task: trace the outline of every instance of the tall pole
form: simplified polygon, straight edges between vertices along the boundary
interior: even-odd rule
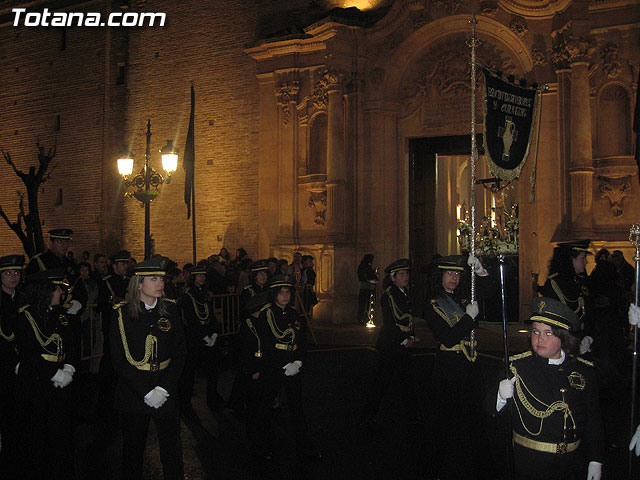
[[[498,257],[499,261],[502,309],[503,329],[504,363],[504,378],[509,380],[509,356],[508,333],[507,329],[508,325],[506,301],[505,272],[505,256],[501,253]],[[509,479],[513,479],[515,471],[514,464],[513,442],[508,442],[508,451]],[[511,411],[513,403],[509,402],[508,407],[509,411],[508,418],[508,431],[512,433],[512,413]]]
[[[145,165],[145,174],[144,178],[145,184],[145,199],[144,203],[145,213],[145,226],[144,249],[144,259],[146,260],[150,258],[151,254],[150,222],[150,203],[149,199],[150,183],[150,177],[151,173],[150,168],[150,151],[151,129],[150,118],[147,125],[146,140]]]
[[[477,44],[476,29],[477,21],[474,12],[470,21],[472,27],[471,46],[471,185],[470,196],[471,218],[471,230],[470,255],[475,255],[476,247],[476,221],[475,200],[476,166],[478,155],[476,141],[476,48]],[[471,301],[474,302],[476,298],[476,284],[475,271],[472,267],[471,278]],[[475,329],[470,332],[470,352],[472,356],[475,354]]]
[[[639,336],[638,331],[638,325],[633,326],[633,346],[632,369],[631,401],[630,416],[630,438],[634,435],[635,429],[635,417],[637,390]],[[634,302],[636,306],[640,306],[640,223],[634,223],[630,229],[629,239],[631,243],[635,248],[635,258],[634,256],[636,270],[635,285],[636,285]],[[634,450],[630,450],[628,461],[628,479],[632,480],[632,471]]]
[[[197,259],[196,261],[197,256],[196,249],[197,240],[196,233],[196,212],[195,189],[195,164],[194,166],[194,172],[192,180],[192,194],[191,203],[192,225],[192,257],[193,265],[197,265]]]

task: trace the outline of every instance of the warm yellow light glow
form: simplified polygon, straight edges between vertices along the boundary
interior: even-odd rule
[[[162,163],[164,170],[169,173],[173,173],[177,170],[178,156],[177,154],[162,154]]]
[[[526,329],[522,329],[517,331],[519,332],[517,333],[528,333],[528,330]]]
[[[371,9],[375,8],[381,4],[383,0],[344,0],[339,3],[341,7],[346,8],[355,7],[362,11]]]
[[[367,328],[374,328],[377,326],[372,322],[367,322],[366,327]]]
[[[461,216],[461,211],[462,207],[461,204],[457,204],[456,209],[457,220],[460,221],[462,219]]]
[[[117,160],[118,172],[119,170],[120,175],[124,176],[128,176],[132,174],[134,160],[131,158],[121,158]]]

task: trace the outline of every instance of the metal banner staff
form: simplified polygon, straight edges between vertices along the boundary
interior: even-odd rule
[[[632,437],[629,447],[628,472],[628,479],[631,480],[632,476],[632,467],[633,451],[635,448],[635,454],[640,456],[640,426],[636,429],[634,434],[637,384],[638,354],[638,324],[640,320],[640,223],[634,223],[630,229],[629,239],[636,251],[634,259],[636,263],[635,278],[635,299],[634,304],[631,304],[628,312],[629,322],[633,327],[634,334],[633,347],[632,381],[631,392],[630,425],[630,430]]]

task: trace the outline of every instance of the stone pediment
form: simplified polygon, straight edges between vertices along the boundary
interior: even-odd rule
[[[471,68],[470,63],[470,50],[466,43],[467,39],[466,35],[461,34],[440,40],[434,44],[420,57],[414,62],[412,67],[404,76],[400,84],[400,90],[402,97],[402,113],[406,115],[410,114],[423,104],[438,100],[452,100],[462,96],[466,98],[470,91]],[[493,44],[485,40],[481,40],[477,50],[477,58],[479,62],[494,70],[502,71],[506,74],[518,74],[515,64],[506,54]],[[482,79],[482,75],[478,73],[478,81]]]

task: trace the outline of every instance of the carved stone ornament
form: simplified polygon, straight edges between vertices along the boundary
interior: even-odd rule
[[[524,19],[516,17],[511,20],[509,28],[514,33],[519,37],[522,38],[526,35],[528,31],[528,27],[526,22]]]
[[[440,5],[444,6],[448,13],[451,14],[457,13],[463,4],[463,0],[433,0],[433,5]]]
[[[415,29],[418,29],[422,27],[431,21],[431,19],[428,13],[424,11],[422,11],[414,15],[412,19],[413,25]]]
[[[545,52],[541,51],[534,47],[531,52],[531,53],[533,60],[534,65],[543,65],[547,63],[547,56]]]
[[[291,114],[291,108],[290,103],[297,103],[298,95],[300,89],[298,80],[291,82],[281,83],[277,85],[275,91],[278,101],[282,108],[282,119],[283,125],[287,125],[289,122]]]
[[[314,189],[309,191],[309,201],[307,206],[313,209],[315,214],[314,218],[314,222],[318,225],[324,225],[326,220],[325,220],[327,205],[327,193],[325,189],[319,190]]]
[[[610,177],[598,176],[600,197],[609,199],[612,217],[620,217],[623,213],[623,202],[625,197],[628,196],[631,191],[631,186],[630,179],[633,177],[629,175],[628,176],[618,177]]]
[[[622,65],[619,59],[619,49],[617,45],[612,43],[603,47],[601,54],[601,60],[603,65],[603,69],[609,78],[613,78],[617,77],[621,70]]]
[[[466,44],[466,36],[458,35],[437,43],[414,63],[415,67],[404,76],[399,91],[403,92],[403,108],[407,114],[428,98],[444,98],[455,97],[470,94],[470,55],[469,48]],[[477,49],[477,60],[492,69],[508,73],[516,73],[516,68],[512,60],[493,44],[480,40]]]
[[[569,21],[563,28],[552,33],[552,37],[553,45],[552,52],[554,67],[556,70],[569,68],[573,62],[589,61],[596,49],[596,39],[591,35],[577,37],[573,35],[571,23]]]
[[[480,10],[481,14],[485,16],[494,17],[498,9],[498,4],[497,0],[480,0]]]
[[[331,69],[325,68],[316,72],[317,77],[314,86],[312,96],[314,105],[319,108],[323,108],[327,106],[328,102],[328,90],[345,89],[347,82],[347,76],[342,72],[336,69]]]

